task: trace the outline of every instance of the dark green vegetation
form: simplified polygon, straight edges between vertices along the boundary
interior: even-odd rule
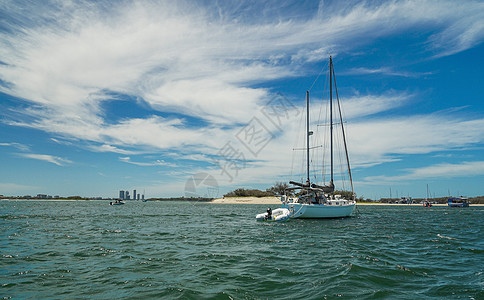
[[[286,183],[278,182],[275,185],[270,188],[266,189],[266,191],[262,191],[257,189],[248,189],[240,188],[223,195],[223,197],[262,197],[284,195],[284,190],[288,188],[290,186]]]
[[[275,185],[269,188],[264,191],[256,189],[246,189],[240,188],[230,192],[224,195],[224,197],[256,197],[277,196],[284,195],[285,191],[286,191],[286,195],[290,196],[294,196],[294,192],[285,190],[290,187],[287,183],[277,182]],[[351,191],[340,191],[336,190],[334,193],[342,196],[348,199],[354,198]],[[363,201],[363,197],[356,199],[359,201]]]
[[[245,189],[241,188],[230,192],[224,195],[224,197],[258,197],[275,196],[275,194],[271,192],[267,191],[263,191],[255,189]]]

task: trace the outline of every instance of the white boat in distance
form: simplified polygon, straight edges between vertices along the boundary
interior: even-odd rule
[[[310,124],[309,119],[309,91],[306,92],[306,106],[307,110],[306,123],[306,146],[307,164],[306,168],[307,172],[307,179],[306,183],[301,183],[292,181],[288,182],[294,186],[285,190],[285,194],[281,198],[283,209],[288,209],[290,213],[290,218],[338,218],[351,216],[356,206],[355,194],[354,194],[348,153],[347,149],[345,133],[342,118],[341,107],[334,77],[335,73],[333,67],[332,57],[329,57],[329,118],[330,140],[330,164],[331,168],[330,173],[331,179],[327,185],[320,185],[311,183],[309,170],[310,166],[310,137],[313,133],[309,128]],[[333,155],[333,125],[339,124],[341,130],[345,153],[348,173],[351,186],[351,199],[346,199],[342,196],[335,193],[335,187],[333,181],[333,166],[334,162]],[[334,85],[338,112],[339,122],[333,124],[333,111],[335,110],[333,106],[333,83]],[[299,196],[291,198],[286,193],[298,191]]]
[[[124,201],[120,200],[115,200],[114,202],[110,202],[110,205],[124,205],[125,203]]]

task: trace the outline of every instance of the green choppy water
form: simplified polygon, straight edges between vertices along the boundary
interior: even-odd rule
[[[377,298],[398,299],[455,298],[484,299],[484,237],[482,231],[484,207],[456,208],[443,207],[359,206],[359,217],[325,220],[294,220],[284,223],[255,222],[255,215],[266,210],[267,206],[176,202],[130,202],[122,206],[111,206],[105,201],[0,201],[0,297],[16,299],[72,299],[76,298],[103,299],[133,298],[154,299],[270,299]]]

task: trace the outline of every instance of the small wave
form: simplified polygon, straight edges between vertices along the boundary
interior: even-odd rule
[[[439,234],[436,235],[440,238],[443,238],[451,240],[458,240],[458,239],[446,236]]]
[[[413,213],[402,214],[402,207],[376,206],[362,207],[362,217],[358,219],[330,220],[295,220],[285,223],[256,222],[253,215],[266,206],[194,206],[177,203],[160,205],[149,202],[149,209],[134,201],[114,211],[101,202],[66,203],[55,206],[50,202],[23,203],[24,207],[3,209],[0,202],[0,220],[5,240],[1,247],[0,264],[3,268],[0,287],[4,295],[14,298],[87,298],[117,299],[121,298],[218,299],[315,299],[340,297],[349,299],[398,298],[478,298],[482,293],[482,229],[484,214],[473,214],[474,210],[454,211],[443,218],[443,213],[452,210],[436,208],[429,218],[429,211],[415,207],[406,209]],[[15,215],[7,218],[8,211],[15,211]],[[38,217],[44,210],[47,218]]]

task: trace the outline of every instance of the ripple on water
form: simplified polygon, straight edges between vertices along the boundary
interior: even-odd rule
[[[292,299],[351,298],[450,298],[457,297],[482,298],[484,238],[480,229],[483,216],[481,209],[453,210],[443,206],[424,210],[419,207],[361,207],[359,218],[324,220],[294,220],[284,223],[255,222],[254,216],[268,207],[253,205],[219,205],[167,202],[131,202],[119,207],[110,206],[102,201],[49,203],[24,201],[14,202],[0,201],[1,238],[3,242],[0,246],[0,293],[6,297],[23,298],[95,298],[252,299],[279,298]]]

